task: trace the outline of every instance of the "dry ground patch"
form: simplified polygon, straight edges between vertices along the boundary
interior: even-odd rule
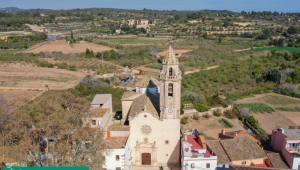
[[[72,53],[83,53],[85,52],[87,48],[94,51],[95,52],[101,52],[113,49],[105,46],[87,42],[85,41],[80,41],[79,43],[71,44],[73,45],[68,44],[65,40],[57,40],[39,47],[32,50],[26,51],[30,53],[50,52],[56,51],[56,52],[60,51],[65,54]]]
[[[224,117],[219,117],[213,116],[209,118],[200,117],[200,119],[198,120],[196,120],[189,118],[188,123],[182,126],[184,130],[196,129],[200,132],[202,132],[208,136],[213,138],[218,139],[218,135],[221,131],[221,130],[225,128],[227,132],[228,131],[233,131],[242,130],[244,129],[241,123],[238,119],[228,119]],[[226,128],[221,124],[218,121],[223,118],[224,118],[230,122],[233,126],[232,128]]]
[[[2,89],[1,91],[0,89],[0,96],[2,96],[8,103],[11,107],[16,108],[23,105],[28,101],[32,99],[36,96],[37,96],[44,91],[32,90],[23,90],[13,89],[15,90],[9,89],[11,90],[5,89],[7,90]]]
[[[259,122],[260,127],[264,129],[267,133],[271,133],[272,130],[278,127],[300,126],[300,112],[292,111],[292,112],[280,110],[277,108],[288,108],[286,109],[300,108],[300,99],[273,93],[268,93],[266,94],[262,94],[256,95],[252,97],[246,98],[239,100],[236,102],[237,104],[262,103],[266,104],[271,107],[275,110],[275,112],[269,113],[258,113],[253,115]]]
[[[67,70],[52,68],[29,67],[15,67],[0,67],[0,89],[14,89],[29,90],[27,89],[36,90],[34,89],[44,90],[47,84],[50,89],[66,89],[74,87],[84,76],[84,74],[77,72]]]

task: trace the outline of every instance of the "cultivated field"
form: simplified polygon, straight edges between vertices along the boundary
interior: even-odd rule
[[[197,129],[198,131],[203,133],[210,137],[217,139],[218,139],[218,135],[221,131],[221,130],[225,128],[227,132],[231,131],[244,130],[244,129],[241,123],[238,119],[228,119],[224,117],[220,117],[212,116],[209,118],[200,117],[199,120],[189,119],[187,124],[183,125],[182,126],[184,130]],[[232,128],[226,128],[218,121],[223,118],[224,118],[230,122],[233,126]]]
[[[44,90],[46,85],[51,89],[66,89],[74,87],[85,75],[81,73],[62,69],[50,68],[30,67],[26,67],[10,66],[8,67],[0,67],[0,78],[1,76],[0,85],[0,89],[5,89],[32,90]]]
[[[105,46],[87,42],[83,41],[80,41],[80,43],[70,44],[72,45],[68,44],[65,40],[58,40],[45,45],[44,45],[32,50],[26,52],[31,53],[50,52],[56,51],[57,52],[61,51],[61,52],[65,54],[72,53],[83,53],[85,52],[87,48],[94,51],[94,53],[97,52],[101,52],[113,49]]]
[[[159,44],[163,44],[168,42],[168,39],[166,38],[111,38],[109,39],[104,39],[102,40],[107,41],[113,43],[121,44],[136,45],[148,45]]]
[[[193,50],[173,50],[175,55],[182,55],[180,54],[186,53],[191,51]],[[164,56],[166,55],[168,50],[158,53],[159,55]]]
[[[269,106],[276,111],[269,113],[258,113],[252,115],[259,121],[259,123],[260,127],[264,129],[267,133],[271,133],[272,130],[278,127],[300,126],[300,112],[297,112],[297,108],[300,108],[300,99],[295,98],[282,95],[273,93],[267,93],[269,94],[264,94],[256,95],[253,97],[245,98],[237,101],[236,103],[239,104],[247,104],[260,103],[265,104]]]

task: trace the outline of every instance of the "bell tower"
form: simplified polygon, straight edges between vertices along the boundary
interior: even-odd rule
[[[179,68],[179,64],[178,60],[175,56],[175,55],[171,46],[170,46],[168,50],[167,54],[162,64],[163,64],[162,69],[160,72],[160,118],[161,120],[166,119],[180,119],[180,115],[181,95],[181,72]]]

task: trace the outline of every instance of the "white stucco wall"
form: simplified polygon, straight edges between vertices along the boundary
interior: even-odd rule
[[[124,170],[125,153],[125,148],[121,148],[123,149],[110,149],[106,150],[107,152],[105,156],[105,163],[104,168],[106,168],[108,170],[116,170],[116,167],[121,167],[121,170]],[[116,161],[116,155],[119,155],[119,161]]]
[[[145,138],[147,138],[149,143],[154,143],[157,148],[157,165],[163,165],[163,166],[167,165],[167,162],[175,162],[179,163],[180,159],[180,119],[165,119],[162,121],[155,117],[151,113],[144,111],[146,112],[141,112],[138,116],[130,120],[130,124],[131,128],[130,129],[132,148],[136,147],[136,142],[143,143]],[[144,134],[141,132],[141,128],[143,125],[147,125],[151,127],[151,134]],[[133,161],[133,165],[136,165],[136,160],[137,156],[134,148],[132,152]],[[169,144],[164,143],[168,139]]]
[[[299,170],[300,168],[300,157],[294,157],[293,161],[293,165],[292,169],[298,169]]]
[[[132,168],[132,151],[131,140],[131,136],[129,136],[125,147],[125,164],[124,166],[125,170],[131,170]]]
[[[188,158],[188,160],[185,159],[183,162],[182,166],[182,170],[191,170],[200,169],[215,170],[217,167],[217,158],[218,157],[214,156],[209,158],[204,158],[204,157],[200,159],[198,158]],[[191,164],[193,163],[195,164],[195,168],[191,168]],[[207,163],[211,164],[210,165],[210,168],[206,168]]]

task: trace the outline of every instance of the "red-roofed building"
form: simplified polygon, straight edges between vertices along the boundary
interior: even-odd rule
[[[182,168],[183,170],[198,169],[216,169],[217,165],[217,156],[210,151],[207,147],[206,142],[203,136],[199,135],[193,135],[185,133],[184,135],[184,139],[181,146],[182,148]]]

